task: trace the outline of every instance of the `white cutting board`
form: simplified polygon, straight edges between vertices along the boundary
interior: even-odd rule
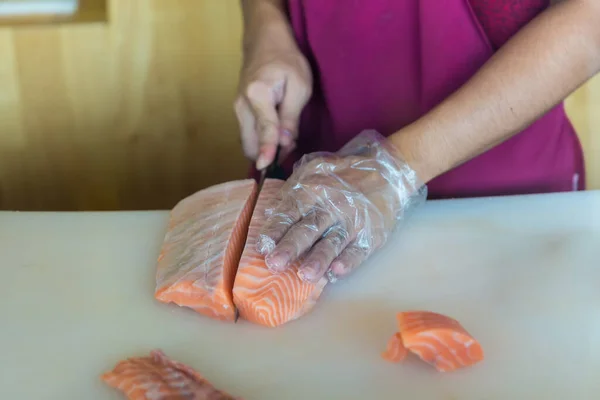
[[[218,387],[248,400],[365,399],[487,399],[598,399],[600,384],[600,192],[536,196],[432,202],[420,209],[388,245],[350,278],[327,288],[317,308],[304,318],[275,330],[240,322],[236,325],[213,321],[184,309],[159,303],[153,299],[155,261],[168,219],[167,212],[85,213],[0,213],[0,251],[2,255],[0,282],[0,399],[122,399],[120,394],[101,383],[98,376],[125,357],[143,355],[158,347],[166,354],[199,370]],[[408,309],[426,309],[454,316],[482,343],[487,359],[471,369],[442,374],[414,358],[400,365],[383,362],[379,355],[396,328],[395,312]]]

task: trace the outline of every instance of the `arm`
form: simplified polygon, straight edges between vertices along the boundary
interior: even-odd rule
[[[286,16],[285,0],[241,0],[241,7],[244,27],[243,38],[243,48],[246,49],[254,43],[253,39],[260,35],[257,33],[268,32],[277,35],[291,36],[290,26]]]
[[[281,157],[285,158],[294,148],[300,114],[311,95],[312,85],[312,75],[309,64],[297,47],[293,31],[287,16],[284,0],[242,0],[241,4],[244,22],[243,51],[244,58],[240,78],[239,92],[234,105],[240,126],[240,131],[244,153],[250,158],[256,161],[256,169],[263,169],[273,161],[278,145],[281,145]]]
[[[561,101],[600,70],[600,0],[565,0],[545,11],[512,38],[461,88],[420,119],[389,137],[424,182],[428,182],[439,175],[473,158],[521,131]]]

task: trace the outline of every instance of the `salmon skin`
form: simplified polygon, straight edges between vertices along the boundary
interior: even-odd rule
[[[200,374],[187,365],[170,359],[160,350],[153,350],[148,357],[130,358],[119,362],[112,371],[102,374],[101,379],[108,385],[121,391],[129,400],[243,400],[239,398],[233,397],[213,387],[211,383]]]
[[[442,314],[426,311],[406,311],[397,314],[399,330],[390,340],[386,350],[381,354],[384,359],[393,362],[399,362],[403,360],[408,352],[414,353],[422,360],[432,365],[440,372],[447,372],[471,366],[483,360],[484,354],[480,343],[472,337],[458,321]]]
[[[200,191],[180,201],[171,211],[168,229],[163,242],[157,265],[155,298],[160,301],[190,308],[197,312],[215,319],[226,321],[235,321],[236,312],[232,297],[233,284],[243,246],[246,240],[248,226],[257,194],[257,182],[251,178],[219,184]]]
[[[285,271],[275,274],[268,269],[263,256],[258,252],[256,245],[261,228],[266,219],[266,211],[273,205],[279,191],[284,183],[282,180],[266,178],[258,197],[249,227],[247,240],[240,261],[233,288],[233,299],[241,317],[246,320],[269,327],[275,327],[299,318],[310,311],[315,305],[328,281],[325,277],[315,284],[305,283],[297,276],[297,264]]]

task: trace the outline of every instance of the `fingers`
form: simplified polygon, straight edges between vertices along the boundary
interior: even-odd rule
[[[277,244],[273,251],[264,259],[268,268],[274,271],[283,271],[300,256],[310,249],[322,236],[325,231],[332,225],[334,221],[331,213],[324,212],[320,210],[315,210],[307,215],[291,227]]]
[[[370,255],[383,246],[386,240],[387,236],[385,232],[381,227],[381,222],[374,225],[365,230],[360,231],[352,241],[331,264],[327,275],[330,282],[334,283],[335,281],[348,275],[364,262]]]
[[[291,139],[290,142],[291,144],[287,146],[282,145],[281,151],[280,153],[279,162],[281,163],[286,160],[289,155],[295,150],[296,146],[295,140]]]
[[[283,128],[280,132],[280,144],[282,147],[282,153],[281,153],[283,158],[293,151],[295,147],[296,135],[292,134],[289,130]]]
[[[243,90],[243,95],[236,103],[236,113],[241,127],[244,152],[251,158],[256,160],[256,168],[261,171],[274,161],[278,144],[282,146],[281,156],[284,160],[294,149],[298,131],[299,119],[303,109],[310,97],[312,89],[310,83],[296,75],[276,68],[266,68],[252,81]]]
[[[291,197],[286,197],[278,202],[275,210],[268,209],[265,211],[269,213],[267,220],[261,229],[257,243],[256,248],[259,253],[265,256],[272,252],[275,248],[276,244],[280,241],[290,228],[301,219],[302,215],[296,204],[295,200]]]
[[[369,248],[363,246],[359,246],[355,241],[345,248],[335,260],[331,263],[330,268],[327,274],[329,280],[332,284],[339,279],[345,277],[358,267],[364,261],[365,261],[371,252]]]
[[[273,162],[279,140],[279,117],[277,111],[277,96],[275,92],[276,85],[261,81],[254,81],[247,86],[246,93],[247,101],[256,121],[256,129],[259,145],[256,167],[259,171],[263,169]]]
[[[342,251],[347,245],[349,241],[349,235],[347,231],[339,225],[331,229],[313,248],[304,260],[298,271],[298,275],[303,281],[311,283],[316,283],[327,271],[334,260]]]
[[[289,95],[283,96],[279,111],[279,116],[282,130],[284,134],[281,139],[281,145],[288,150],[294,143],[297,136],[299,122],[300,116],[311,95],[310,87],[305,82],[301,82],[296,76],[290,76],[286,83],[285,93]]]
[[[254,116],[244,97],[239,97],[234,104],[234,109],[239,123],[242,143],[243,150],[246,156],[253,160],[256,160],[259,154],[259,145],[258,136],[256,132],[255,125],[256,125]]]

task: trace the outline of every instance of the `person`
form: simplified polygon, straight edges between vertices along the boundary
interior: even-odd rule
[[[238,95],[234,107],[239,121],[243,150],[254,161],[252,176],[273,162],[277,149],[287,179],[256,244],[273,272],[282,271],[299,262],[298,275],[307,282],[345,277],[381,246],[406,214],[427,199],[456,198],[585,190],[584,158],[578,138],[565,112],[563,100],[600,70],[600,0],[589,0],[341,0],[241,0],[244,24],[243,59]]]

